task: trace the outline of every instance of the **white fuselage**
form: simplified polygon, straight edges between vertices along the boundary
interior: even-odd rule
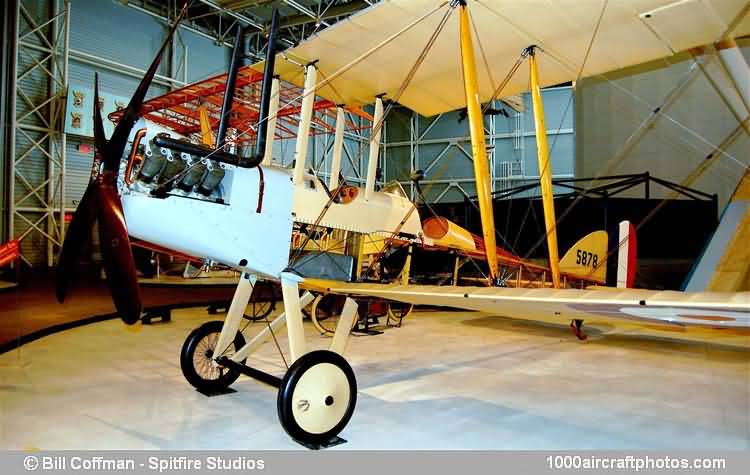
[[[422,232],[420,219],[411,201],[397,193],[376,192],[367,200],[363,189],[347,203],[331,203],[328,193],[315,176],[309,175],[298,185],[292,184],[292,171],[274,166],[242,168],[231,165],[221,165],[226,173],[218,190],[219,199],[208,199],[197,194],[174,189],[163,198],[149,194],[150,188],[137,182],[122,189],[122,201],[129,234],[137,238],[191,255],[208,258],[243,271],[276,278],[288,266],[293,223],[298,222],[367,234],[373,233],[390,234],[396,231],[417,238]],[[143,140],[151,140],[160,127],[147,123],[149,131]]]

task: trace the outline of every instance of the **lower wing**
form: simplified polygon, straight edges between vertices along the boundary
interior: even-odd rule
[[[412,304],[451,307],[486,312],[510,317],[533,318],[543,315],[569,320],[592,318],[626,320],[684,326],[698,326],[718,328],[750,328],[750,292],[723,293],[719,292],[688,292],[633,289],[600,289],[590,290],[533,288],[469,287],[350,283],[312,279],[307,279],[300,285],[311,290],[365,297],[375,297]]]

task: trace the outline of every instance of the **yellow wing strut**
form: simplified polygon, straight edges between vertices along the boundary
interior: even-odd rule
[[[530,68],[531,94],[532,98],[538,156],[538,164],[540,175],[540,183],[548,248],[549,261],[553,284],[555,288],[560,288],[560,273],[558,247],[556,231],[556,221],[551,174],[551,167],[544,115],[544,110],[541,95],[534,46],[527,49]]]
[[[459,9],[460,17],[460,42],[465,92],[470,131],[475,179],[486,255],[491,279],[495,282],[498,275],[498,267],[495,232],[494,218],[490,178],[486,148],[483,119],[479,97],[475,61],[471,33],[469,12],[467,6],[462,4]]]

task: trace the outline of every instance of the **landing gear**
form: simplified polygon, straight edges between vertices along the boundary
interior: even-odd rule
[[[571,321],[570,326],[571,329],[574,334],[579,340],[584,341],[587,339],[587,334],[582,330],[583,320],[581,319],[575,319]]]
[[[188,337],[182,347],[180,361],[183,374],[190,384],[203,393],[218,393],[225,390],[236,381],[240,374],[238,371],[216,364],[215,359],[219,356],[214,353],[224,322],[220,321],[210,321],[195,329]],[[238,331],[235,336],[233,342],[222,355],[229,357],[246,344],[242,333]]]
[[[413,304],[402,303],[398,302],[387,302],[387,322],[389,326],[400,327],[404,318],[411,314],[414,307]]]
[[[269,321],[246,343],[240,328],[255,282],[255,276],[242,274],[224,322],[213,321],[200,326],[188,336],[181,353],[181,365],[183,373],[188,382],[208,397],[233,391],[228,387],[242,374],[278,388],[277,403],[278,414],[282,427],[297,442],[311,449],[327,448],[345,441],[336,435],[343,430],[352,416],[356,404],[357,390],[354,372],[343,356],[357,312],[357,302],[346,297],[336,315],[337,322],[328,350],[307,351],[302,313],[301,309],[311,304],[315,297],[309,292],[299,295],[298,278],[295,274],[281,273],[281,284],[285,311]],[[290,360],[291,364],[283,379],[246,365],[246,360],[266,342],[273,340],[285,362]],[[287,331],[289,350],[285,358],[275,335],[285,327]]]
[[[327,446],[347,424],[351,417],[355,408],[357,396],[357,388],[355,376],[351,367],[341,355],[335,352],[326,350],[317,350],[306,354],[297,359],[284,376],[278,393],[277,404],[278,417],[283,428],[295,440],[309,447],[318,448]]]

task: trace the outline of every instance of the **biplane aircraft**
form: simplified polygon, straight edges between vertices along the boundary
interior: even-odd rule
[[[223,83],[214,85],[225,93],[218,117],[209,118],[206,109],[191,111],[192,121],[176,125],[142,102],[169,40],[168,36],[107,141],[99,111],[94,108],[97,176],[91,181],[70,224],[58,262],[57,296],[62,302],[70,292],[73,270],[97,220],[108,281],[116,308],[126,324],[136,323],[141,315],[141,303],[128,235],[193,256],[204,256],[242,272],[225,321],[208,322],[190,333],[182,349],[181,364],[186,380],[202,391],[220,391],[245,374],[278,387],[277,410],[281,425],[296,442],[320,447],[336,436],[350,420],[357,400],[356,376],[343,355],[357,307],[353,296],[374,297],[409,303],[456,307],[518,317],[547,314],[566,322],[594,317],[676,325],[733,328],[750,328],[750,292],[681,292],[590,286],[611,252],[597,247],[598,238],[585,238],[570,251],[577,261],[559,260],[549,157],[540,87],[595,75],[750,33],[746,2],[739,0],[669,0],[522,2],[502,0],[391,0],[372,6],[284,52],[276,53],[278,14],[274,12],[265,62],[240,71],[237,49]],[[378,152],[386,101],[397,102],[426,116],[466,107],[470,127],[473,162],[482,226],[481,241],[446,222],[422,222],[414,204],[406,196],[386,188],[376,190]],[[520,272],[534,273],[532,267],[496,246],[481,104],[525,90],[531,85],[549,262],[542,270],[552,281],[521,279]],[[484,286],[414,286],[404,277],[390,283],[366,281],[350,270],[344,280],[323,280],[302,269],[292,242],[312,229],[346,233],[359,239],[379,234],[388,248],[414,244],[461,247],[484,256],[489,274]],[[340,182],[341,144],[347,114],[367,114],[361,107],[374,103],[365,187]],[[346,302],[328,350],[307,351],[301,309],[314,298],[308,290],[300,297],[300,288],[346,295]],[[280,281],[285,311],[247,343],[238,328],[257,277]],[[308,135],[315,110],[335,110],[336,121],[332,171],[328,184],[306,170]],[[285,326],[292,363],[282,379],[245,365],[246,357]],[[292,170],[270,164],[270,144],[295,106],[296,160]],[[260,82],[259,111],[231,117],[233,91],[252,82]],[[295,103],[279,104],[280,89],[302,88]],[[351,264],[358,251],[347,248],[330,258]],[[478,72],[474,43],[480,41],[487,75]],[[252,154],[239,151],[238,144],[249,137],[256,144]],[[244,120],[230,141],[227,136],[229,120]],[[632,247],[631,232],[624,233],[618,254]],[[516,278],[504,278],[509,269],[516,269]],[[510,69],[504,81],[493,81]]]

